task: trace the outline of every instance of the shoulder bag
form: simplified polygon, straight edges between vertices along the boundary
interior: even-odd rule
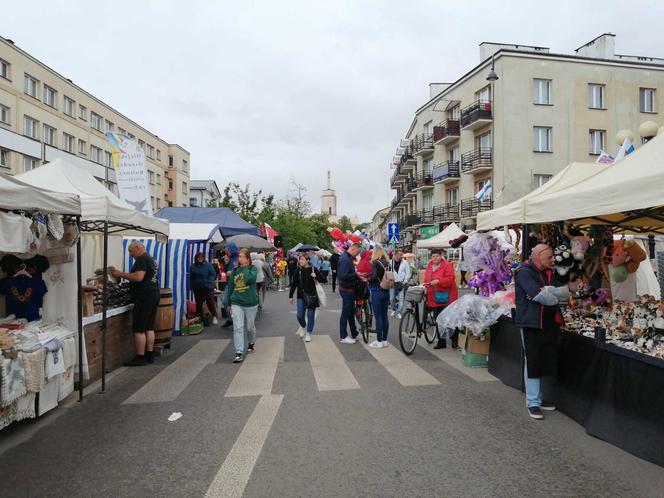
[[[394,271],[392,270],[388,270],[386,266],[380,261],[378,261],[384,271],[384,273],[380,283],[380,287],[385,290],[390,289],[394,287],[395,280]]]

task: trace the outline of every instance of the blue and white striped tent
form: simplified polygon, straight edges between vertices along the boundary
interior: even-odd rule
[[[197,252],[203,252],[209,259],[216,243],[222,238],[218,235],[218,228],[212,233],[208,230],[209,237],[204,240],[192,240],[184,238],[174,238],[183,236],[185,231],[193,237],[202,237],[200,230],[192,229],[191,224],[171,224],[171,234],[176,237],[169,238],[167,251],[165,244],[154,239],[136,239],[144,243],[146,250],[158,263],[158,279],[160,287],[172,289],[174,302],[175,315],[174,335],[180,335],[182,317],[186,314],[186,300],[194,300],[189,283],[189,269]],[[128,246],[133,238],[124,238],[123,242],[124,260],[124,271],[130,271],[134,261],[128,252]],[[189,229],[185,230],[183,225],[189,225]]]

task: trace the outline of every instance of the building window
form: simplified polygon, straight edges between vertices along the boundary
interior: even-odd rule
[[[451,189],[447,189],[446,192],[446,204],[449,206],[456,206],[458,203],[458,197],[459,193],[458,188],[455,188]]]
[[[39,81],[26,73],[24,79],[24,93],[35,98],[38,98],[38,91]]]
[[[155,201],[155,197],[153,196],[151,196],[151,205],[153,212],[155,209],[155,205],[156,205]]]
[[[537,126],[533,128],[533,151],[538,152],[552,152],[551,143],[552,127],[537,127]]]
[[[84,106],[80,104],[79,105],[79,119],[84,120],[82,121],[87,121],[87,108]]]
[[[474,186],[475,190],[473,191],[477,194],[486,186],[487,182],[491,179],[487,178],[483,178],[485,179],[481,179],[474,182]]]
[[[148,171],[149,177],[149,181],[150,185],[154,185],[155,183],[155,173],[152,171]]]
[[[10,64],[6,61],[2,59],[0,59],[0,77],[10,80]]]
[[[71,117],[74,117],[74,113],[75,101],[72,99],[66,96],[64,96],[63,103],[63,112],[67,115]]]
[[[543,174],[534,174],[534,182],[533,188],[535,189],[540,187],[550,180],[551,179],[553,175]]]
[[[588,141],[588,150],[589,154],[596,155],[600,154],[604,148],[605,138],[605,130],[589,130]]]
[[[28,116],[24,116],[24,125],[23,123],[24,131],[24,135],[36,139],[38,138],[38,128],[39,122]]]
[[[43,127],[43,142],[52,146],[56,146],[56,129],[48,125],[44,124]]]
[[[424,134],[430,134],[431,132],[432,125],[432,121],[428,121],[430,122],[425,123],[423,127],[423,130]]]
[[[173,207],[173,203],[172,201],[168,201],[168,207]]]
[[[97,163],[101,164],[102,160],[102,150],[98,147],[91,145],[90,148],[90,160]]]
[[[173,167],[174,163],[174,160],[172,155],[169,155],[168,158],[168,165],[169,167]]]
[[[9,161],[10,163],[9,151],[5,149],[0,149],[0,167],[7,168],[11,167],[10,166]]]
[[[192,197],[190,197],[190,206],[193,207],[198,207],[198,203],[196,198]]]
[[[87,146],[86,141],[79,139],[78,142],[78,153],[82,155],[86,155],[87,153]]]
[[[533,79],[533,103],[540,105],[551,105],[551,80],[545,79]]]
[[[161,152],[158,148],[156,151],[156,159],[159,161],[161,161]]]
[[[188,161],[183,159],[182,162],[182,166],[183,172],[188,173]]]
[[[44,84],[43,99],[43,103],[51,107],[55,108],[57,99],[57,91],[52,88]]]
[[[153,158],[154,156],[154,147],[150,145],[147,145],[147,155],[149,158]]]
[[[447,119],[459,121],[460,119],[460,107],[461,106],[457,105],[447,112]]]
[[[423,164],[423,169],[425,174],[430,174],[432,173],[433,165],[433,158],[428,158],[430,159],[425,160]]]
[[[640,88],[640,112],[645,113],[655,113],[655,89],[649,88]]]
[[[163,185],[162,184],[161,178],[161,174],[157,173],[156,178],[156,184],[159,186]]]
[[[106,151],[104,151],[104,165],[107,167],[111,167],[113,166],[112,159],[112,155],[110,152]]]
[[[171,191],[173,190],[173,181],[172,179],[168,179],[168,190]]]
[[[24,156],[23,159],[23,171],[26,172],[30,171],[38,167],[39,165],[39,160],[28,156]]]
[[[332,208],[330,205],[328,208],[328,214],[331,215],[332,215]]]
[[[118,133],[122,135],[126,135],[126,130],[122,129],[124,128],[118,127]]]
[[[185,196],[188,192],[188,186],[186,182],[182,182],[182,192]]]
[[[102,126],[103,120],[101,116],[91,111],[90,115],[90,119],[91,127],[96,130],[101,131],[102,131]]]
[[[491,87],[492,86],[488,85],[477,92],[476,93],[476,100],[483,102],[490,102],[491,100]]]
[[[454,147],[456,148],[448,149],[447,152],[447,157],[448,161],[453,162],[458,162],[459,160],[459,147]]]
[[[146,150],[145,146],[145,142],[144,141],[139,139],[138,142],[139,147],[145,152]]]
[[[108,120],[105,120],[105,128],[106,132],[114,132],[115,127],[113,123]]]
[[[0,104],[0,122],[1,122],[5,124],[10,124],[10,108],[6,106]]]
[[[156,200],[156,208],[159,209],[161,208],[161,200],[162,199],[158,198]]]
[[[63,133],[63,150],[68,151],[66,152],[74,153],[75,145],[75,137],[66,133]]]
[[[476,146],[478,148],[491,148],[492,144],[492,141],[491,132],[487,132],[487,133],[481,135],[475,138]]]
[[[427,195],[423,195],[422,199],[423,203],[423,209],[428,211],[433,209],[433,194],[429,194]]]
[[[598,84],[588,84],[588,107],[594,109],[605,109],[604,102],[604,96],[605,86]]]

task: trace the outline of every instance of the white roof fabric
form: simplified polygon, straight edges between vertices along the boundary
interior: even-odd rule
[[[78,196],[74,194],[63,194],[40,188],[23,182],[11,176],[0,173],[0,209],[10,210],[39,211],[50,213],[77,215],[81,214],[81,202]]]
[[[504,206],[488,211],[477,213],[477,230],[486,230],[507,225],[531,223],[529,216],[530,212],[530,202],[544,195],[548,195],[565,190],[598,174],[607,169],[609,165],[589,163],[571,163],[543,185],[524,196]],[[559,221],[559,218],[551,218],[546,221]]]
[[[168,235],[169,231],[169,225],[168,221],[141,213],[132,206],[117,197],[100,183],[87,171],[72,165],[60,159],[17,176],[19,180],[34,186],[59,192],[78,195],[81,200],[81,221],[105,221],[127,225],[141,230]]]
[[[196,241],[202,241],[221,242],[223,238],[220,233],[219,225],[215,224],[197,223],[170,223],[170,228],[169,239],[182,239]]]
[[[440,233],[430,238],[417,240],[417,249],[428,248],[445,248],[450,247],[450,241],[455,239],[464,234],[464,233],[455,223],[451,223]]]

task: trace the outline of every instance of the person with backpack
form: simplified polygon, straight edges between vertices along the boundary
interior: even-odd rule
[[[319,306],[319,301],[316,286],[315,273],[310,263],[310,258],[303,254],[299,256],[299,265],[293,276],[293,283],[290,288],[289,293],[289,303],[293,304],[293,296],[297,290],[296,316],[300,326],[296,333],[306,342],[310,342],[315,323],[315,314],[316,310]]]
[[[388,347],[387,337],[389,328],[388,309],[390,302],[390,290],[394,285],[394,273],[390,268],[390,264],[388,260],[387,255],[382,247],[376,246],[371,256],[371,275],[369,279],[369,288],[371,295],[371,301],[375,320],[375,324],[377,339],[369,344],[369,347],[376,348],[381,348]]]

